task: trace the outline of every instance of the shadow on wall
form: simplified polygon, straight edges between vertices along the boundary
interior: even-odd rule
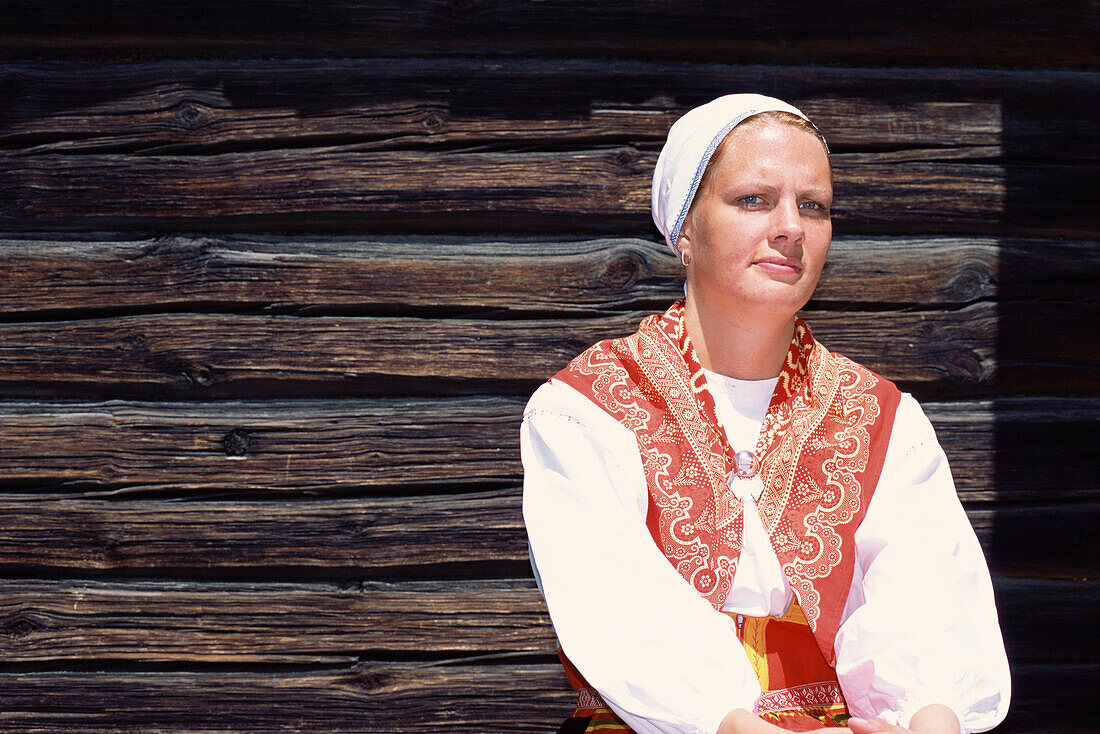
[[[1095,606],[1100,600],[1097,528],[1100,524],[1100,495],[1096,491],[1100,454],[1094,444],[1100,422],[1100,349],[1095,338],[1098,309],[1095,283],[1100,257],[1096,249],[1098,140],[1092,128],[1100,93],[1083,85],[1067,71],[1064,88],[1056,82],[1038,92],[1021,93],[1005,88],[1002,103],[1002,154],[1005,192],[1003,228],[1013,235],[1026,235],[1028,226],[1040,221],[1061,240],[1005,240],[999,257],[997,361],[1000,371],[993,409],[996,504],[991,512],[991,539],[987,554],[1000,588],[999,603],[1013,674],[1014,702],[1007,721],[997,731],[1032,730],[1048,727],[1087,730],[1095,726],[1095,691],[1100,690],[1100,643]],[[1008,596],[1029,600],[1029,605],[1005,604]]]

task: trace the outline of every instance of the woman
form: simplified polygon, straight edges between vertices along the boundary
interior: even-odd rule
[[[825,140],[799,110],[761,95],[728,95],[692,110],[673,126],[655,169],[652,193],[653,219],[686,269],[685,299],[643,321],[635,335],[592,346],[534,394],[523,419],[524,511],[534,566],[580,703],[561,731],[750,732],[845,726],[851,731],[981,732],[1001,722],[1008,708],[1009,676],[985,561],[956,495],[945,457],[919,404],[884,379],[818,344],[796,313],[811,298],[831,241],[832,170]]]

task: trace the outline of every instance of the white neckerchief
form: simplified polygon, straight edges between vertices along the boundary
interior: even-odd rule
[[[781,615],[787,608],[792,592],[755,508],[764,487],[758,475],[749,480],[732,478],[730,486],[735,495],[745,503],[742,547],[732,588],[722,608],[737,611],[752,616]],[[741,380],[703,369],[708,385],[715,402],[717,416],[733,449],[755,451],[757,439],[779,377],[760,380]]]

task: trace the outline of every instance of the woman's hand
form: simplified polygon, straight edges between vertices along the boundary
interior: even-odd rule
[[[736,709],[728,714],[723,720],[716,734],[776,734],[785,730],[764,720],[744,709]]]
[[[880,719],[872,719],[850,718],[847,723],[849,728],[853,734],[902,734],[910,732],[921,734],[960,734],[957,717],[948,707],[938,704],[922,707],[911,719],[908,728],[888,724]]]

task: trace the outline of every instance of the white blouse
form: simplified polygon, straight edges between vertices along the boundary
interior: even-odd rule
[[[729,616],[714,610],[665,559],[646,528],[648,490],[634,434],[570,386],[552,379],[534,393],[525,412],[520,439],[525,476],[523,508],[535,573],[564,653],[624,722],[640,734],[670,733],[713,734],[730,710],[753,710],[761,689]],[[881,478],[856,537],[857,557],[852,586],[835,642],[838,677],[851,715],[903,725],[923,706],[939,702],[957,712],[962,731],[986,731],[1001,722],[1007,713],[1010,691],[1009,669],[997,620],[990,577],[980,547],[955,492],[947,460],[922,409],[909,394],[902,395]],[[733,481],[732,488],[746,504],[743,545],[732,588],[722,610],[755,616],[783,614],[792,593],[754,507],[763,485],[756,479]],[[776,380],[744,381],[706,372],[724,430],[734,450],[753,450]]]

